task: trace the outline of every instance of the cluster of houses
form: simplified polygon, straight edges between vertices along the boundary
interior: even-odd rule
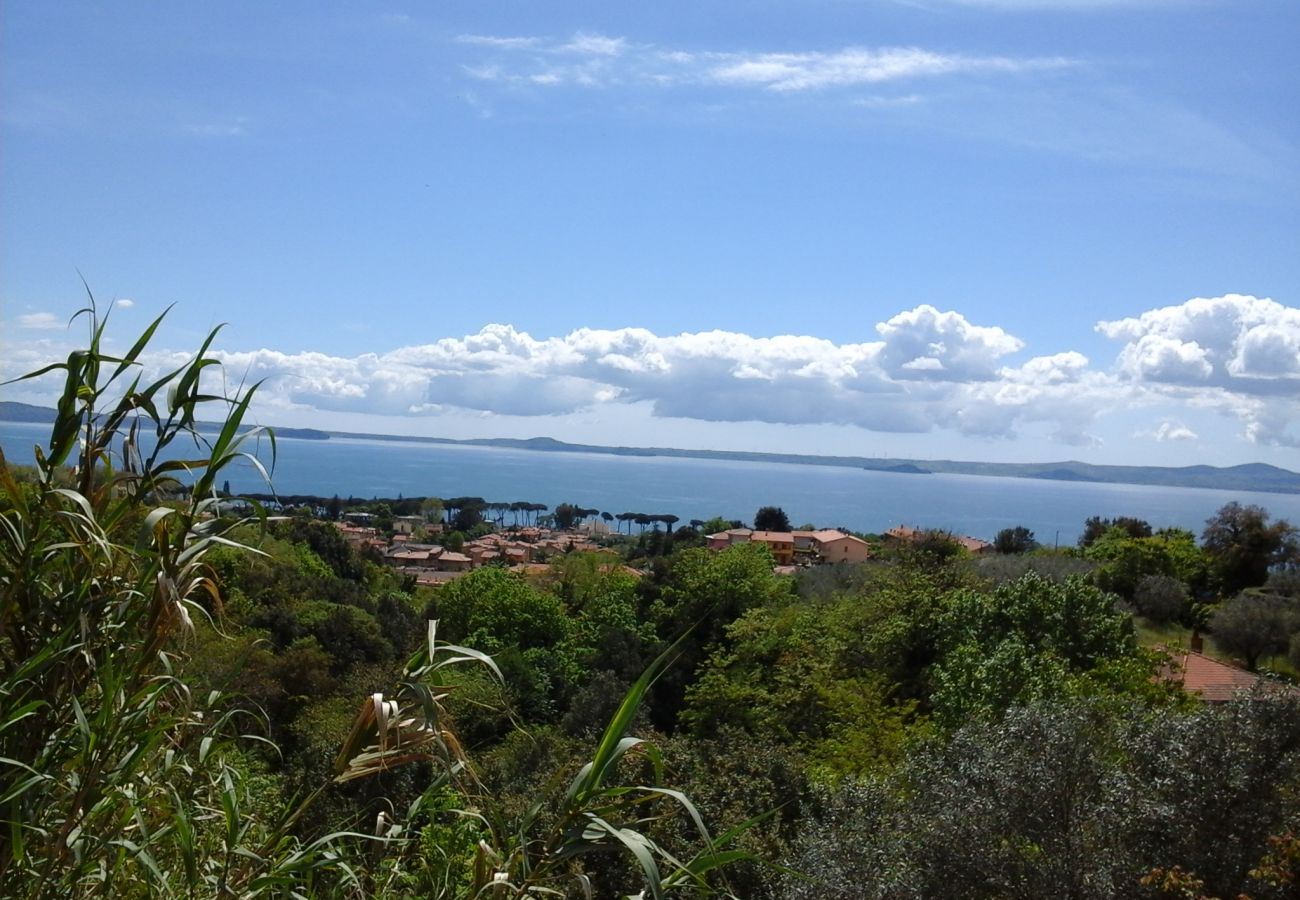
[[[439,584],[486,564],[504,564],[521,571],[542,567],[544,560],[566,552],[599,550],[594,540],[601,523],[586,528],[586,533],[558,532],[539,527],[527,527],[502,533],[493,533],[467,541],[456,550],[426,540],[440,536],[444,527],[418,516],[394,516],[392,540],[388,540],[372,525],[373,515],[349,511],[337,526],[347,541],[422,584]],[[791,573],[799,566],[864,562],[873,556],[869,542],[839,529],[799,530],[784,532],[735,528],[705,536],[709,548],[717,551],[738,543],[762,543],[770,549],[779,573]],[[886,532],[884,536],[889,541],[915,543],[927,538],[931,532],[901,525]],[[993,551],[991,543],[973,537],[946,535],[973,555]]]
[[[850,563],[863,562],[871,557],[870,545],[860,538],[835,529],[826,530],[782,532],[736,528],[706,536],[709,549],[720,550],[737,543],[761,543],[769,548],[779,569],[802,565],[846,562]]]
[[[867,541],[837,529],[811,530],[798,530],[787,532],[755,530],[746,528],[734,528],[706,536],[709,549],[721,550],[734,544],[751,542],[764,544],[770,549],[779,569],[810,565],[864,562],[872,556],[871,546]],[[899,543],[918,543],[931,536],[932,532],[901,525],[885,532],[884,539]],[[991,543],[973,537],[945,534],[944,536],[973,555],[991,553],[995,549]]]
[[[525,573],[536,567],[544,568],[543,560],[569,552],[598,550],[598,546],[585,535],[554,532],[544,528],[528,527],[505,533],[492,533],[464,542],[459,550],[453,551],[439,544],[413,540],[412,536],[416,529],[422,529],[426,537],[435,537],[442,532],[442,525],[426,523],[421,517],[395,517],[392,541],[386,540],[378,531],[357,514],[347,514],[337,526],[347,542],[358,549],[377,555],[382,563],[415,578],[417,584],[436,584],[451,580],[473,569],[490,564],[503,564]]]
[[[932,536],[935,532],[902,525],[887,530],[883,536],[888,540],[900,543],[919,543]],[[944,532],[943,536],[973,555],[981,555],[994,552],[994,545],[987,541],[968,536],[957,535]]]

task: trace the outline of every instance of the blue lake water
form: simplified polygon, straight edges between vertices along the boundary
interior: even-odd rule
[[[875,533],[899,524],[939,528],[990,539],[1003,527],[1026,525],[1044,544],[1075,542],[1088,516],[1136,515],[1157,527],[1182,526],[1199,534],[1207,518],[1230,500],[1261,505],[1277,516],[1300,525],[1300,495],[941,474],[909,475],[838,467],[673,458],[635,457],[345,439],[318,441],[280,438],[273,482],[278,493],[367,498],[406,496],[480,496],[490,501],[525,500],[555,506],[563,501],[607,511],[675,514],[685,521],[721,516],[749,521],[761,505],[781,505],[792,521]],[[0,444],[11,463],[32,463],[33,445],[48,438],[48,426],[0,422]],[[264,493],[268,489],[252,466],[242,466],[227,475],[234,492]]]

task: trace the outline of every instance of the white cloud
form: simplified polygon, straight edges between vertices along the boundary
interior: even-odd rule
[[[627,45],[625,38],[613,38],[598,34],[579,32],[569,41],[558,48],[559,52],[605,56],[616,56],[623,52]]]
[[[579,329],[564,336],[539,339],[504,324],[487,325],[477,333],[354,358],[280,354],[270,350],[225,354],[227,366],[251,379],[269,379],[264,389],[283,402],[342,412],[367,412],[392,415],[435,414],[453,409],[521,416],[560,415],[612,405],[647,404],[654,415],[712,422],[849,425],[873,431],[919,433],[946,428],[973,435],[1007,437],[1026,423],[1043,423],[1072,443],[1092,441],[1086,430],[1096,415],[1078,398],[1080,382],[1091,376],[1103,388],[1104,376],[1086,374],[1087,360],[1075,352],[1037,358],[1018,368],[1000,368],[998,362],[1024,345],[999,327],[973,324],[960,314],[922,304],[876,325],[880,341],[841,344],[804,334],[757,337],[735,332],[715,331],[661,336],[644,329]]]
[[[29,329],[42,330],[58,329],[64,327],[65,321],[48,311],[18,315],[15,320],[20,327]]]
[[[455,38],[456,42],[464,44],[482,46],[497,49],[512,50],[533,48],[541,44],[541,39],[534,37],[505,37],[482,35],[460,35]]]
[[[1065,59],[1015,59],[1004,57],[974,57],[938,53],[914,47],[878,49],[849,48],[835,52],[767,53],[732,59],[712,68],[707,74],[711,79],[723,84],[752,84],[779,91],[793,91],[876,83],[965,72],[993,72],[1014,73],[1069,65]]]
[[[1081,353],[1068,349],[1017,360],[1025,342],[996,325],[972,322],[959,312],[921,304],[875,323],[857,323],[857,332],[876,330],[876,340],[840,343],[811,335],[757,336],[722,330],[663,335],[642,328],[578,329],[562,336],[536,337],[506,324],[486,325],[476,333],[351,357],[263,350],[220,353],[229,383],[266,380],[259,392],[261,409],[401,417],[499,415],[516,417],[613,416],[630,409],[694,422],[837,426],[891,433],[945,432],[991,440],[1041,434],[1064,446],[1096,447],[1107,417],[1123,413],[1146,417],[1137,436],[1161,442],[1196,441],[1208,411],[1238,421],[1242,438],[1260,445],[1300,448],[1300,383],[1294,350],[1300,311],[1269,300],[1230,295],[1146,311],[1135,317],[1099,323],[1097,329],[1121,343],[1113,366],[1095,365]],[[0,376],[13,377],[67,355],[67,340],[15,343],[17,352],[0,360]],[[146,376],[187,359],[180,353],[151,356]],[[57,321],[50,314],[29,314],[35,322]]]
[[[1252,377],[1268,379],[1291,379],[1300,377],[1300,320],[1300,316],[1295,316],[1291,322],[1254,325],[1241,334],[1236,343],[1236,352],[1227,364],[1227,370],[1235,377]]]
[[[1137,379],[1164,384],[1209,383],[1244,393],[1300,395],[1300,309],[1288,307],[1267,298],[1231,294],[1214,298],[1194,298],[1181,304],[1146,311],[1137,317],[1098,323],[1097,330],[1110,338],[1126,342],[1120,353],[1120,367]]]
[[[1149,310],[1136,317],[1097,323],[1098,332],[1124,343],[1117,360],[1118,371],[1161,398],[1178,397],[1195,404],[1215,408],[1242,421],[1246,437],[1256,443],[1300,447],[1300,435],[1296,431],[1300,398],[1300,309],[1287,307],[1268,298],[1233,294],[1212,298],[1194,298],[1181,304]]]
[[[131,309],[136,303],[131,299],[125,298],[121,298],[114,301],[113,306],[123,309]]]
[[[972,326],[959,312],[941,312],[929,305],[921,305],[910,311],[900,313],[875,327],[884,339],[881,355],[881,367],[893,377],[914,377],[964,381],[993,379],[996,375],[997,359],[1022,348],[1024,343],[997,327]]]
[[[570,84],[638,84],[666,87],[694,84],[793,92],[857,86],[958,74],[1017,74],[1072,66],[1072,61],[1057,57],[1020,58],[942,53],[915,47],[849,48],[791,53],[718,51],[693,51],[633,44],[625,38],[582,32],[560,40],[535,36],[461,35],[455,41],[497,53],[492,60],[462,67],[474,77],[521,84],[555,85]],[[863,105],[912,106],[921,98],[910,96],[899,98],[865,97]],[[576,66],[556,65],[556,58],[575,57],[582,61]]]
[[[1176,442],[1197,440],[1199,435],[1183,423],[1175,421],[1163,421],[1154,431],[1137,433],[1134,437],[1150,437],[1159,442]]]

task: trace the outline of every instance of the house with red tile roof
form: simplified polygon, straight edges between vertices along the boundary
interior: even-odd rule
[[[736,528],[706,536],[708,549],[717,550],[724,549],[732,544],[748,542],[753,534],[753,530],[746,528]]]
[[[1160,678],[1179,685],[1186,691],[1210,702],[1222,702],[1234,699],[1241,694],[1261,690],[1300,694],[1300,688],[1258,675],[1241,668],[1224,663],[1197,651],[1177,649],[1171,651],[1171,660],[1161,671]]]
[[[794,536],[791,532],[760,531],[756,530],[751,533],[750,538],[751,542],[764,544],[770,548],[777,566],[786,566],[793,565],[794,559]]]
[[[871,556],[870,544],[860,538],[836,529],[813,531],[810,537],[812,548],[821,563],[857,563],[867,561]]]
[[[467,571],[472,568],[472,562],[469,556],[461,553],[452,552],[448,551],[441,554],[437,561],[438,568],[444,571]]]
[[[928,536],[937,532],[952,541],[972,555],[981,555],[993,552],[995,546],[991,543],[977,538],[933,530],[924,530],[902,525],[886,530],[883,536],[887,539],[902,543],[920,543]]]

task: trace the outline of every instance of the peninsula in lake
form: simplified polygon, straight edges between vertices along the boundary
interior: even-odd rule
[[[1029,478],[1063,481],[1075,481],[1300,494],[1300,473],[1260,462],[1226,467],[1203,465],[1179,467],[1100,465],[1076,461],[1033,463],[1010,463],[799,454],[744,451],[612,446],[570,443],[547,437],[524,439],[500,438],[460,439],[274,427],[277,437],[326,441],[331,438],[506,448],[542,452],[592,453],[636,457],[670,457],[845,467],[923,476],[932,473]],[[53,422],[54,409],[0,400],[0,420],[32,423]]]

